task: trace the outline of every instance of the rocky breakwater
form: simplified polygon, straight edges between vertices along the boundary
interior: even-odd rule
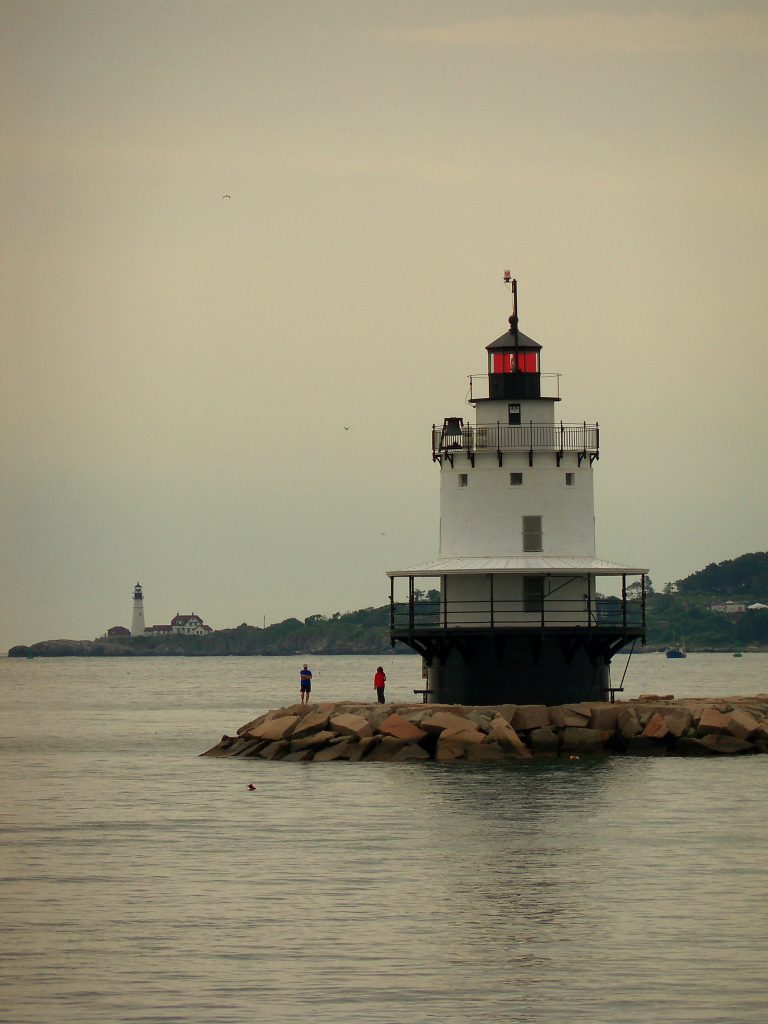
[[[768,693],[754,696],[716,699],[681,699],[646,695],[636,700],[614,703],[587,702],[550,707],[542,705],[511,705],[483,706],[404,704],[372,705],[349,702],[296,705],[268,711],[240,727],[234,736],[227,735],[200,756],[256,758],[289,761],[474,761],[529,760],[536,756],[575,758],[582,754],[617,753],[639,755],[730,755],[768,752]]]

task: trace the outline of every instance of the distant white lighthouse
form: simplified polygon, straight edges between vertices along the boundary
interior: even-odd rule
[[[131,633],[132,637],[143,636],[145,631],[145,626],[143,602],[143,595],[141,586],[138,581],[134,587],[133,600],[133,607]]]
[[[475,409],[474,423],[450,416],[432,432],[432,458],[440,467],[440,557],[433,562],[391,572],[391,641],[402,641],[422,655],[428,667],[427,693],[432,701],[483,704],[506,702],[554,704],[611,697],[610,658],[628,642],[645,638],[645,570],[597,559],[595,545],[593,470],[600,453],[598,423],[566,423],[554,417],[559,396],[559,374],[543,379],[540,364],[541,346],[518,330],[517,285],[507,271],[504,277],[514,296],[508,331],[487,346],[488,375],[470,377],[469,402]],[[598,585],[599,576],[620,580],[620,596],[602,597]]]

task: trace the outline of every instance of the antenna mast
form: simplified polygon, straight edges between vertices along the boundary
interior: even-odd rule
[[[514,337],[514,342],[516,349],[519,343],[518,326],[518,310],[517,287],[517,281],[511,277],[511,271],[506,269],[503,276],[504,283],[508,285],[512,294],[513,303],[512,314],[509,318],[510,330]]]

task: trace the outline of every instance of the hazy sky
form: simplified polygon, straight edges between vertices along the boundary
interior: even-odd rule
[[[505,330],[510,301],[500,277],[508,266],[519,279],[521,329],[543,345],[542,369],[562,373],[559,413],[565,421],[600,421],[602,457],[595,467],[598,555],[649,567],[656,587],[717,561],[768,547],[768,432],[766,428],[766,197],[768,6],[765,2],[573,0],[316,0],[2,0],[2,464],[0,468],[3,583],[0,648],[41,639],[94,637],[113,624],[130,625],[132,585],[143,582],[147,623],[194,610],[215,628],[385,603],[388,570],[437,556],[439,471],[431,464],[430,425],[448,415],[472,415],[465,401],[467,374],[485,372],[485,346]]]

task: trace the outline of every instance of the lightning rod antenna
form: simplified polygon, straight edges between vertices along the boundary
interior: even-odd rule
[[[512,314],[509,318],[510,330],[514,337],[515,346],[517,347],[519,342],[518,333],[518,310],[517,287],[517,281],[511,277],[511,271],[508,269],[504,271],[503,279],[505,284],[509,285],[512,295],[513,303]]]

